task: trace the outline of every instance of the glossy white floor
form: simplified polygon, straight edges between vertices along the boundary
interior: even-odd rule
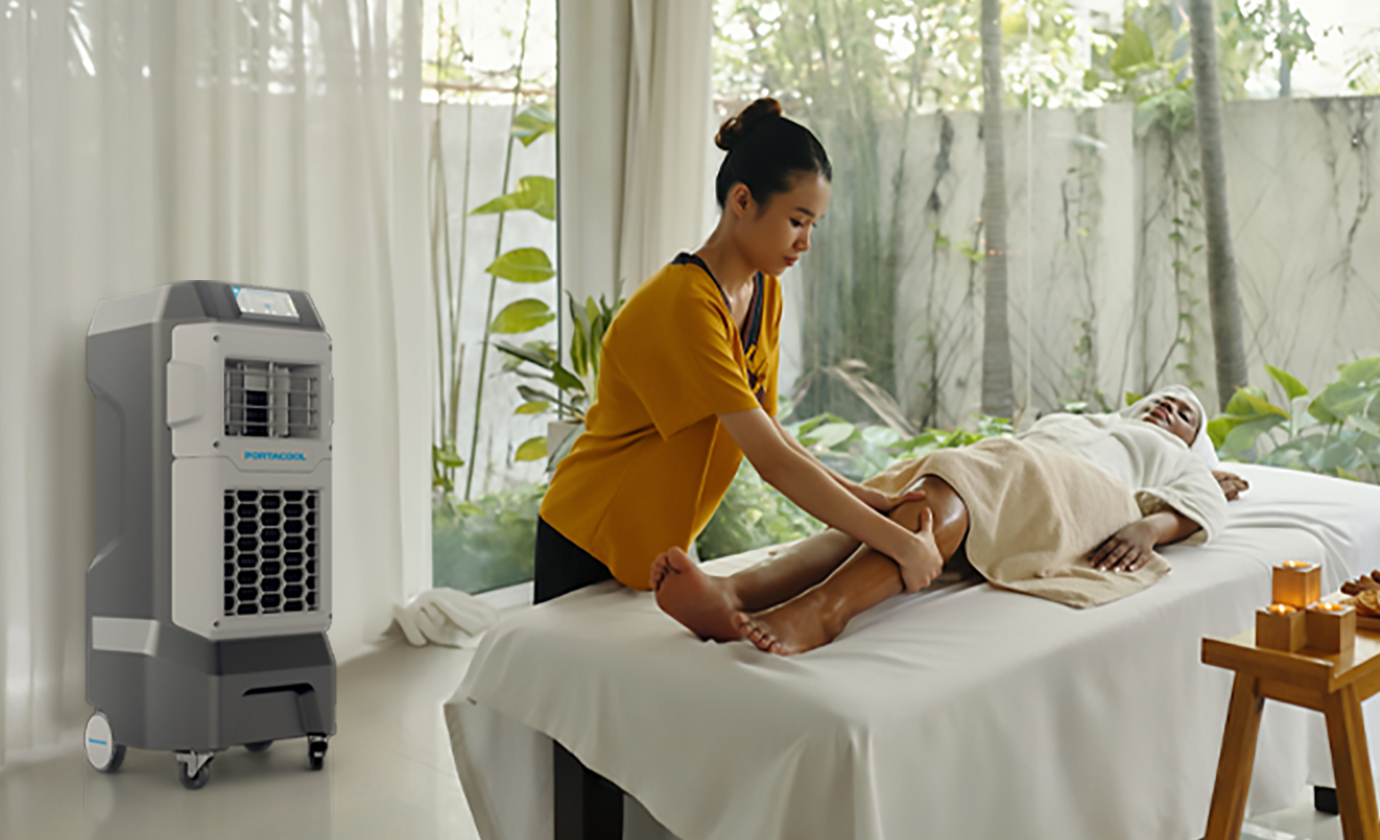
[[[404,838],[408,840],[472,840],[478,836],[456,777],[440,705],[455,690],[472,655],[470,651],[432,647],[417,649],[396,642],[340,667],[337,730],[322,772],[308,771],[305,741],[283,742],[258,755],[237,749],[219,755],[212,764],[210,784],[200,791],[186,791],[177,783],[172,755],[131,750],[118,774],[102,775],[91,769],[79,747],[79,733],[73,733],[73,748],[38,760],[16,763],[0,772],[0,839],[17,840],[136,838],[140,840],[241,838],[311,840],[318,838]],[[1250,819],[1242,840],[1341,840],[1339,819],[1315,812],[1308,797],[1289,810]]]

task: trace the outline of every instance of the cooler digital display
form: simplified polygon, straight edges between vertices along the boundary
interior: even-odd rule
[[[232,286],[231,289],[241,314],[274,317],[296,320],[301,319],[288,292],[254,288]]]

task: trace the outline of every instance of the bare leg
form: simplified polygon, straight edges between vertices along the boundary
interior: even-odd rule
[[[742,637],[732,619],[734,613],[743,610],[756,611],[787,600],[825,580],[858,546],[859,542],[838,530],[830,529],[786,547],[760,563],[730,576],[723,577],[706,574],[680,548],[673,548],[657,557],[652,568],[650,581],[657,601],[662,610],[696,633],[702,640],[735,641]]]
[[[854,616],[904,591],[899,568],[890,558],[863,545],[823,582],[779,606],[758,613],[736,612],[734,622],[742,636],[763,650],[784,655],[800,653],[828,643],[838,636]],[[948,561],[960,547],[968,529],[968,512],[962,500],[949,484],[935,476],[924,476],[919,486],[928,492],[924,500],[901,505],[890,516],[899,523],[917,529],[923,512],[928,509],[934,517],[935,544],[942,558]]]

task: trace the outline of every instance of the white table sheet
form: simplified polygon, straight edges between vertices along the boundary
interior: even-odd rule
[[[523,840],[551,837],[550,737],[559,740],[589,767],[615,781],[678,838],[1053,838],[1077,840],[1197,838],[1205,825],[1232,675],[1199,663],[1202,635],[1231,636],[1250,625],[1255,608],[1269,601],[1269,566],[1291,556],[1323,563],[1325,592],[1380,564],[1380,488],[1268,468],[1241,466],[1254,489],[1232,507],[1228,530],[1212,545],[1165,548],[1175,571],[1158,585],[1117,603],[1082,611],[977,583],[899,597],[856,619],[836,643],[800,656],[781,659],[741,643],[704,645],[659,611],[650,595],[604,583],[524,612],[489,631],[446,713],[461,779],[484,840]],[[1249,809],[1254,814],[1289,806],[1305,784],[1331,784],[1325,729],[1318,714],[1269,702],[1263,719]],[[1372,759],[1380,757],[1380,705],[1366,704]],[[656,825],[634,804],[630,836]],[[724,570],[745,566],[756,554],[718,561]]]

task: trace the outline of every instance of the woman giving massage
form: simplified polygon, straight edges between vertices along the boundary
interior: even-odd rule
[[[854,616],[895,595],[919,590],[935,578],[936,569],[962,550],[973,567],[995,585],[1081,607],[1103,604],[1147,587],[1170,570],[1154,547],[1198,536],[1209,540],[1222,529],[1227,503],[1248,486],[1237,476],[1211,470],[1217,459],[1203,433],[1203,407],[1189,389],[1173,385],[1113,415],[1049,415],[1015,438],[996,438],[898,463],[865,483],[890,496],[911,498],[889,514],[898,524],[918,532],[926,551],[919,562],[898,562],[834,528],[781,549],[761,563],[726,577],[708,576],[677,547],[657,557],[649,581],[661,608],[706,641],[749,640],[762,650],[788,656],[832,642]]]

